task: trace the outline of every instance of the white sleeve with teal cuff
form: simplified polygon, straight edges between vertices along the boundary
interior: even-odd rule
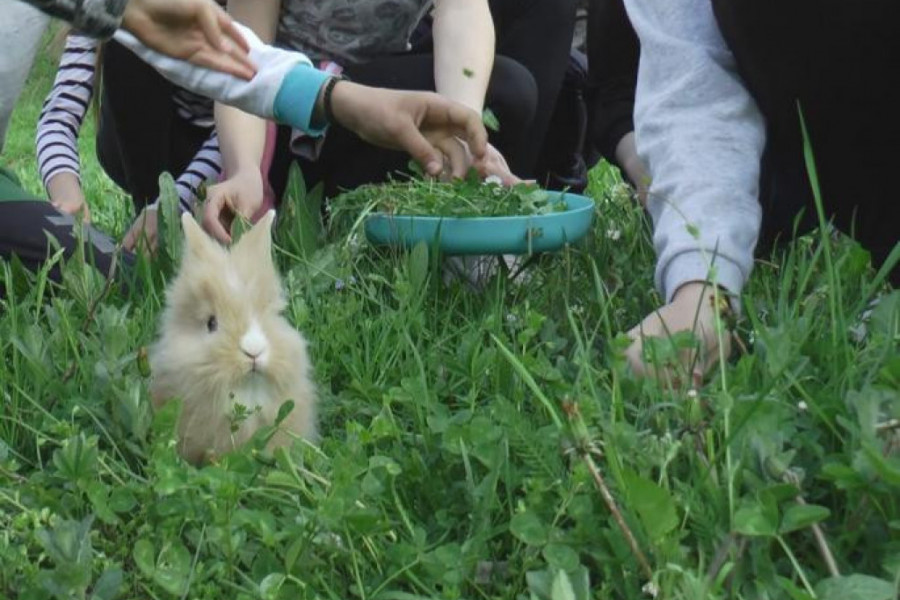
[[[625,0],[627,13],[640,39],[641,51],[635,109],[636,148],[651,172],[651,185],[647,205],[654,221],[654,244],[658,257],[656,283],[668,302],[682,284],[696,280],[713,280],[734,294],[739,294],[753,266],[753,255],[761,220],[758,192],[760,160],[765,142],[765,124],[758,107],[738,75],[735,60],[720,32],[709,0]]]
[[[257,74],[249,81],[165,56],[141,44],[132,34],[120,29],[115,35],[115,39],[130,49],[143,60],[152,66],[170,81],[190,91],[257,116],[284,124],[312,135],[322,135],[324,127],[313,128],[311,122],[317,98],[322,87],[331,76],[326,72],[316,69],[305,55],[265,44],[247,27],[237,24],[238,28],[250,46],[250,58],[257,68]]]

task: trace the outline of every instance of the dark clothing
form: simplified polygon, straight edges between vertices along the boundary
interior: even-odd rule
[[[588,169],[584,153],[588,118],[585,96],[587,80],[587,59],[580,51],[572,49],[564,76],[563,84],[557,99],[537,165],[536,176],[538,183],[547,189],[566,190],[576,193],[582,193],[588,184]]]
[[[63,250],[65,259],[71,258],[76,253],[78,240],[73,217],[61,213],[45,200],[37,198],[22,189],[12,175],[0,169],[0,258],[8,261],[15,255],[28,270],[38,270],[56,250],[49,242],[49,236],[53,236]],[[91,263],[103,274],[108,276],[111,272],[116,251],[115,241],[90,226],[85,226],[82,233],[86,260]],[[129,270],[134,263],[134,256],[128,253],[120,253],[117,269],[119,273]],[[50,279],[59,282],[62,273],[57,265],[49,273]]]
[[[633,116],[635,92],[640,50],[639,41],[628,19],[622,0],[590,0],[588,7],[588,64],[589,68],[587,100],[589,116],[588,140],[601,155],[612,164],[617,164],[615,150],[620,140],[628,133],[634,130]]]
[[[716,19],[738,65],[739,72],[767,121],[767,139],[761,178],[761,198],[763,210],[763,244],[769,243],[776,235],[790,235],[794,218],[800,209],[805,209],[804,225],[816,225],[815,206],[805,166],[798,103],[802,111],[814,156],[826,215],[844,232],[853,234],[878,262],[883,261],[900,238],[900,214],[892,175],[900,161],[900,113],[900,38],[897,34],[900,21],[900,5],[892,0],[874,0],[864,4],[829,1],[712,0]],[[893,282],[900,283],[900,268],[893,269]]]
[[[178,114],[179,106],[175,99],[177,87],[161,76],[157,71],[119,43],[113,41],[104,45],[102,53],[101,113],[97,136],[97,154],[99,162],[109,177],[132,196],[136,213],[157,199],[159,192],[158,184],[160,173],[169,172],[176,178],[185,171],[211,134],[213,128],[196,126]],[[218,163],[202,166],[203,173],[198,173],[196,179],[203,180],[205,176],[219,171]]]
[[[537,84],[537,100],[535,116],[527,133],[528,141],[513,171],[522,178],[541,177],[535,170],[564,79],[575,27],[576,0],[489,0],[497,34],[497,52],[516,61],[528,69]]]

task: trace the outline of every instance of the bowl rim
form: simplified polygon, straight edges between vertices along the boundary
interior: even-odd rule
[[[596,200],[587,196],[570,192],[554,192],[566,199],[568,196],[586,201],[585,205],[564,210],[541,214],[502,215],[484,216],[451,216],[429,215],[410,215],[373,211],[366,214],[366,219],[378,219],[414,221],[425,223],[433,222],[452,221],[501,223],[508,221],[517,221],[549,218],[576,215],[581,212],[592,211],[596,206]]]

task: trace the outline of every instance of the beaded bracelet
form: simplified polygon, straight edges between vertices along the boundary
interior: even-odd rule
[[[344,76],[337,75],[332,77],[326,82],[323,94],[323,106],[326,122],[330,124],[335,122],[332,106],[332,95],[334,88],[338,82],[345,80]]]

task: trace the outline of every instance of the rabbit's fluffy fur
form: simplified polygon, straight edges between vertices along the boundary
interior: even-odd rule
[[[316,438],[315,394],[306,342],[281,314],[285,306],[284,292],[271,255],[271,231],[275,211],[270,211],[228,251],[206,235],[188,213],[181,218],[186,241],[179,273],[169,286],[160,337],[150,350],[151,394],[155,408],[176,397],[183,401],[178,430],[178,452],[193,464],[219,456],[245,443],[259,427],[274,424],[281,404],[291,399],[295,406],[271,440],[268,448],[291,444],[295,435],[311,440]],[[244,418],[234,418],[243,412]]]

